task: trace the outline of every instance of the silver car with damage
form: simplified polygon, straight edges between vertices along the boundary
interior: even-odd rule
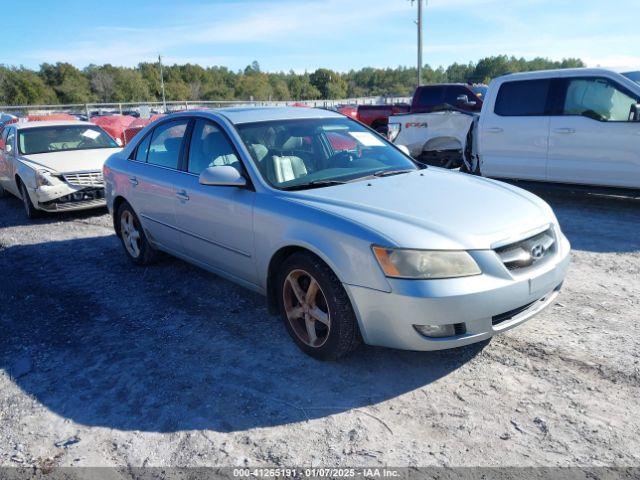
[[[334,359],[349,353],[361,343],[412,350],[432,350],[461,346],[482,340],[523,323],[555,301],[565,276],[571,249],[549,205],[531,193],[500,182],[430,167],[419,166],[399,149],[360,123],[329,111],[301,108],[233,108],[171,115],[146,127],[129,146],[106,162],[104,172],[108,206],[127,255],[138,265],[153,261],[158,251],[168,252],[267,296],[270,312],[279,312],[289,333],[300,349],[320,359]]]
[[[105,160],[113,153],[120,150],[119,145],[101,128],[88,122],[72,121],[35,122],[16,123],[5,126],[0,136],[0,196],[10,193],[21,199],[28,218],[36,217],[41,211],[54,212],[89,209],[106,206],[102,170]]]

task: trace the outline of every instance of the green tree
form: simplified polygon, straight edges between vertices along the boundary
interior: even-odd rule
[[[54,65],[46,63],[41,65],[39,74],[46,84],[52,87],[61,103],[88,103],[95,99],[91,91],[89,79],[79,70],[71,64],[58,62]]]

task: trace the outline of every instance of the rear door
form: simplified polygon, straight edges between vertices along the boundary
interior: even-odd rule
[[[236,279],[253,284],[257,284],[257,274],[254,262],[253,206],[255,199],[255,191],[249,187],[245,188],[203,185],[199,184],[199,175],[207,167],[232,166],[244,174],[244,168],[239,155],[231,141],[220,125],[208,119],[199,118],[195,121],[187,153],[186,171],[181,173],[176,185],[176,194],[175,207],[178,225],[185,254],[193,259],[230,275]]]
[[[536,180],[546,180],[546,165],[547,161],[550,117],[549,115],[551,83],[550,79],[523,80],[507,81],[500,85],[495,101],[486,103],[480,118],[479,152],[481,159],[481,170],[483,175],[491,177]],[[487,108],[492,102],[493,109]]]
[[[189,121],[187,117],[161,123],[143,139],[132,155],[128,179],[131,184],[131,192],[129,200],[144,226],[152,241],[168,251],[181,252],[180,236],[177,229],[175,212],[176,184],[182,174],[178,170],[183,149],[184,140]]]
[[[631,107],[640,101],[640,97],[610,79],[598,77],[573,77],[564,79],[555,116],[551,117],[548,169],[548,180],[555,182],[574,183],[603,186],[640,188],[640,123],[629,121]]]

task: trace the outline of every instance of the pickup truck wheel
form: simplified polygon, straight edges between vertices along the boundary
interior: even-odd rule
[[[157,251],[151,246],[135,213],[130,205],[125,202],[118,208],[117,219],[118,234],[129,259],[136,265],[147,265],[153,263],[157,256]]]
[[[319,259],[311,254],[301,252],[294,254],[284,262],[278,276],[278,299],[280,310],[286,329],[299,348],[312,357],[322,360],[335,360],[345,356],[355,350],[362,341],[355,314],[349,299],[341,283],[330,268]]]
[[[0,198],[3,198],[7,196],[7,192],[0,184]]]
[[[20,182],[20,189],[21,197],[25,211],[26,217],[29,219],[33,219],[39,217],[39,211],[35,207],[32,202],[30,198],[26,187],[23,182]]]

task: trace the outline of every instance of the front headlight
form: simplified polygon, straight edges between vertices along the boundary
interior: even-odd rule
[[[389,123],[388,126],[388,130],[387,137],[388,135],[388,140],[392,142],[396,139],[400,132],[401,128],[401,124],[399,123]]]
[[[481,274],[481,270],[473,258],[465,251],[410,250],[373,246],[373,251],[382,269],[387,277],[413,279],[436,279],[462,277]]]
[[[48,171],[44,170],[37,170],[35,173],[35,182],[37,187],[46,186],[51,186],[53,185],[52,180]]]

